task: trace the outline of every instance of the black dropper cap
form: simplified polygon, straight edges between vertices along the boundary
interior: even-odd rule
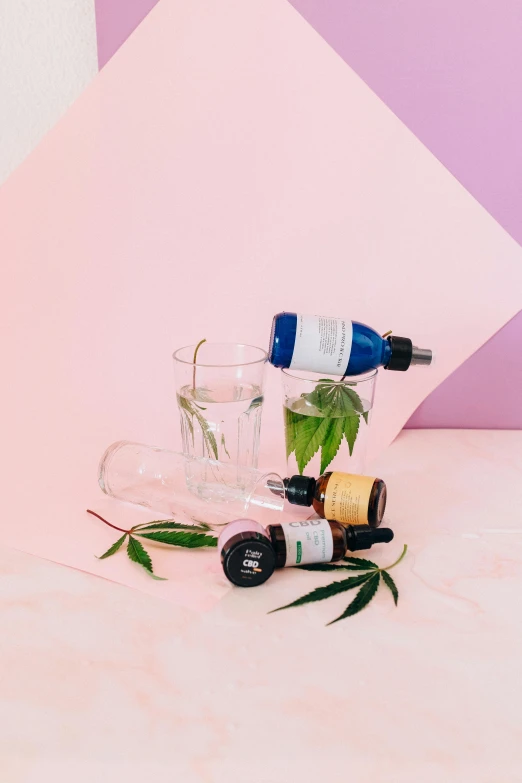
[[[432,351],[428,349],[420,349],[413,345],[410,339],[392,335],[387,338],[391,348],[391,359],[385,367],[386,370],[404,371],[408,370],[411,364],[430,365],[432,361]]]
[[[286,498],[290,504],[304,506],[311,506],[316,488],[316,480],[312,477],[296,475],[284,479],[284,484],[286,492]]]
[[[350,525],[345,527],[346,535],[346,542],[347,548],[351,551],[370,549],[374,543],[388,543],[393,539],[394,535],[393,531],[388,528],[372,528],[367,525]]]

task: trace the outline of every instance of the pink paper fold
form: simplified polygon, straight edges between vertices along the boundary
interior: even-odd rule
[[[118,555],[106,562],[93,559],[113,541],[83,513],[102,499],[96,484],[96,463],[105,446],[119,438],[176,446],[177,424],[170,357],[173,348],[203,337],[267,345],[272,314],[283,309],[351,317],[408,337],[438,353],[434,368],[381,374],[373,420],[372,455],[382,453],[423,398],[519,309],[522,290],[522,250],[288,4],[273,0],[224,0],[218,4],[178,1],[159,4],[66,116],[0,192],[1,245],[4,281],[1,292],[4,382],[2,390],[3,543],[159,594],[163,588]],[[281,469],[284,457],[278,373],[269,372],[262,462]],[[175,586],[176,565],[195,553],[169,552],[169,599],[205,607],[210,582],[194,578],[188,597],[184,578]]]

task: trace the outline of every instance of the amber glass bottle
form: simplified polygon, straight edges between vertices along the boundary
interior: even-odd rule
[[[272,525],[267,529],[276,557],[275,568],[326,562],[334,562],[343,558],[348,550],[353,551],[370,548],[375,543],[387,543],[393,539],[393,533],[389,528],[372,529],[367,525],[343,525],[338,522],[321,519],[312,519]]]
[[[382,521],[386,505],[387,491],[385,482],[380,478],[362,476],[335,471],[325,473],[317,479],[297,475],[285,480],[286,496],[289,502],[297,505],[312,506],[319,516],[346,525],[356,525],[367,524],[373,527],[378,527]]]

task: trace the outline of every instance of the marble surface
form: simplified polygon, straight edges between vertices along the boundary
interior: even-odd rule
[[[389,520],[397,535],[391,545],[372,550],[372,558],[381,564],[391,563],[406,542],[409,554],[393,573],[401,593],[398,609],[382,588],[370,606],[357,616],[327,628],[324,624],[340,613],[349,601],[344,597],[271,615],[266,612],[329,580],[327,575],[284,570],[259,589],[229,591],[207,611],[192,611],[144,593],[4,547],[0,554],[0,593],[3,627],[0,649],[0,780],[4,783],[88,783],[155,781],[276,783],[289,780],[364,783],[512,783],[522,780],[521,644],[522,532],[522,432],[442,431],[406,431],[374,466],[389,486]]]

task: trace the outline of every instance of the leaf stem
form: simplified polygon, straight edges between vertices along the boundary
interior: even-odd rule
[[[129,534],[134,531],[133,529],[129,530],[124,529],[117,526],[109,522],[97,513],[89,509],[85,510],[90,514],[96,517],[107,525],[114,529],[124,533]]]
[[[407,552],[408,546],[405,544],[402,552],[399,558],[391,565],[387,567],[380,568],[379,571],[389,571],[401,562],[405,556]]]
[[[202,344],[207,341],[204,337],[196,346],[194,351],[193,360],[193,391],[195,394],[196,388],[196,361],[198,352]]]

